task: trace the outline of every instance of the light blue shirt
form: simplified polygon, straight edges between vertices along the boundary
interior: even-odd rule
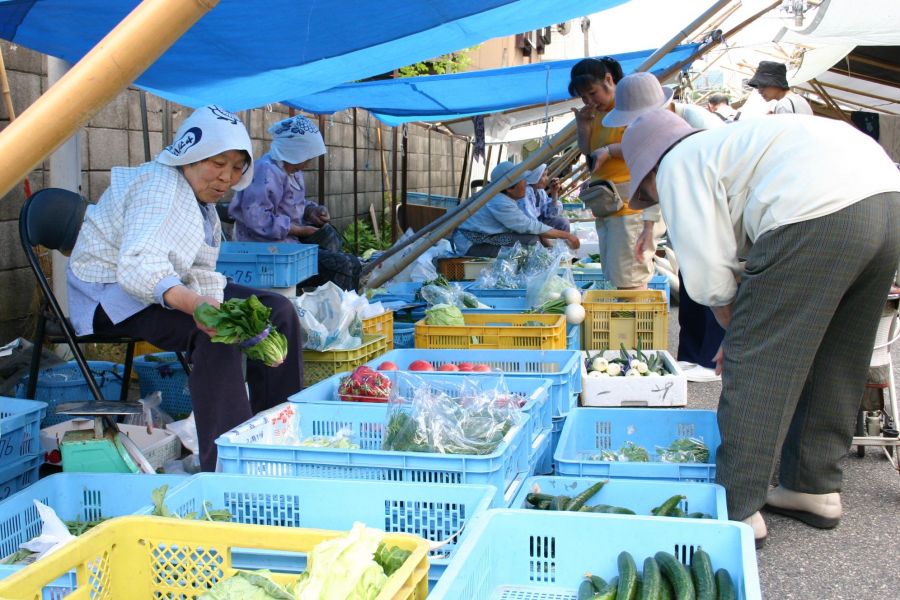
[[[102,283],[86,282],[80,279],[72,272],[71,267],[67,267],[69,317],[77,335],[81,336],[93,334],[93,319],[97,306],[101,305],[109,318],[116,325],[147,307],[142,301],[127,293],[119,283]],[[212,212],[216,210],[212,204],[198,203],[204,218],[203,223],[205,240],[208,245],[215,245]],[[169,289],[183,283],[178,277],[168,276],[159,281],[154,290],[154,295],[157,303],[168,309],[162,297]]]
[[[453,242],[458,252],[464,255],[473,244],[459,230],[472,231],[489,235],[505,233],[538,235],[550,231],[550,227],[527,215],[520,209],[515,200],[502,193],[498,193],[460,226],[453,235]]]

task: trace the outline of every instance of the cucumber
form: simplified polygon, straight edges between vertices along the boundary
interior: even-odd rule
[[[704,519],[712,519],[712,516],[706,513],[700,512],[692,512],[685,515],[687,518]]]
[[[592,585],[595,594],[600,594],[605,592],[609,588],[609,584],[601,577],[587,573],[586,575],[589,579]]]
[[[717,596],[718,600],[736,600],[737,596],[733,581],[729,572],[723,568],[715,572],[715,580],[717,588]]]
[[[605,513],[607,509],[612,508],[610,505],[600,504],[589,507],[591,513]]]
[[[622,507],[611,506],[604,511],[604,512],[608,514],[616,514],[635,515],[635,512],[630,509]]]
[[[596,594],[592,600],[617,600],[618,582],[618,577],[613,577],[610,581],[608,586],[605,592]]]
[[[565,511],[567,507],[571,501],[571,497],[562,495],[552,497],[549,506],[549,510],[554,511]]]
[[[642,585],[638,600],[657,600],[660,598],[662,583],[662,575],[660,570],[658,564],[653,557],[647,557],[644,562],[642,576]]]
[[[674,591],[671,584],[666,577],[663,576],[661,579],[661,584],[659,598],[661,600],[674,600],[675,596]]]
[[[586,502],[600,491],[600,490],[608,481],[604,480],[590,486],[585,490],[574,497],[572,501],[566,509],[570,511],[576,511],[586,504]]]
[[[534,506],[538,507],[541,503],[546,502],[550,502],[555,496],[539,493],[530,493],[526,495],[526,502]]]
[[[577,600],[592,600],[595,594],[595,590],[592,584],[590,579],[584,579],[579,586],[577,596]]]
[[[636,564],[631,554],[626,551],[622,551],[619,555],[617,560],[619,579],[617,590],[617,600],[634,600],[636,597],[638,578]]]
[[[715,600],[716,596],[716,586],[710,556],[702,548],[697,548],[693,554],[691,565],[691,571],[695,587],[697,600]]]
[[[655,558],[660,567],[661,572],[671,582],[676,600],[695,600],[695,592],[693,582],[687,568],[671,554],[666,552],[660,551],[655,554]]]
[[[673,509],[677,507],[678,503],[687,498],[683,495],[674,495],[668,499],[661,505],[652,511],[652,514],[659,516],[672,516]]]

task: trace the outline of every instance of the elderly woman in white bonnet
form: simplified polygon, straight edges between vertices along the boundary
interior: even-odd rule
[[[198,433],[201,469],[215,471],[217,457],[215,438],[262,410],[278,405],[302,387],[301,330],[293,305],[281,295],[234,284],[215,270],[221,240],[221,225],[214,206],[230,189],[241,190],[251,182],[254,170],[251,141],[243,124],[235,115],[216,106],[204,106],[193,112],[176,132],[175,141],[150,162],[134,167],[119,167],[112,169],[110,186],[95,205],[89,206],[69,263],[67,274],[70,319],[78,335],[96,334],[129,336],[143,339],[167,351],[186,351],[193,367],[188,384]],[[215,306],[230,298],[245,298],[254,294],[271,310],[271,320],[288,341],[288,357],[280,366],[268,367],[257,360],[247,360],[245,386],[242,354],[237,346],[210,341],[215,332],[196,323],[192,314],[204,302]]]
[[[341,237],[330,223],[330,216],[326,207],[306,199],[302,169],[310,167],[314,159],[326,153],[324,141],[317,127],[305,117],[298,115],[278,122],[269,129],[272,139],[269,152],[256,162],[253,180],[247,188],[237,193],[229,206],[229,214],[235,221],[234,237],[241,241],[285,242],[312,244],[319,246],[319,276],[313,280],[300,283],[304,287],[332,281],[343,289],[357,288],[361,267],[360,262],[355,256],[341,252]]]

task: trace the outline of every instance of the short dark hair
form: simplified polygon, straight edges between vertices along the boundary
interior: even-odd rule
[[[570,73],[570,82],[568,89],[570,96],[575,97],[579,96],[593,85],[604,80],[609,73],[616,84],[624,77],[620,63],[612,57],[603,57],[601,58],[587,58],[580,61],[573,66]]]
[[[707,102],[710,104],[716,105],[725,104],[730,105],[730,100],[728,96],[724,94],[714,94],[709,96]]]

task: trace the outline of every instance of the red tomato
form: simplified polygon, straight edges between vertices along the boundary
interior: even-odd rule
[[[458,370],[461,371],[468,372],[472,371],[474,366],[472,363],[468,362],[463,362],[458,365]]]
[[[485,364],[479,363],[480,364],[475,364],[472,369],[472,371],[477,372],[490,372],[492,371],[491,367]]]
[[[433,371],[434,369],[432,365],[428,362],[423,360],[414,360],[408,367],[410,371]]]
[[[442,365],[436,370],[441,371],[446,371],[451,372],[449,371],[455,372],[460,370],[457,366],[451,363],[446,363]]]
[[[382,370],[395,371],[399,370],[399,368],[394,362],[390,361],[384,361],[378,366],[378,370]]]

